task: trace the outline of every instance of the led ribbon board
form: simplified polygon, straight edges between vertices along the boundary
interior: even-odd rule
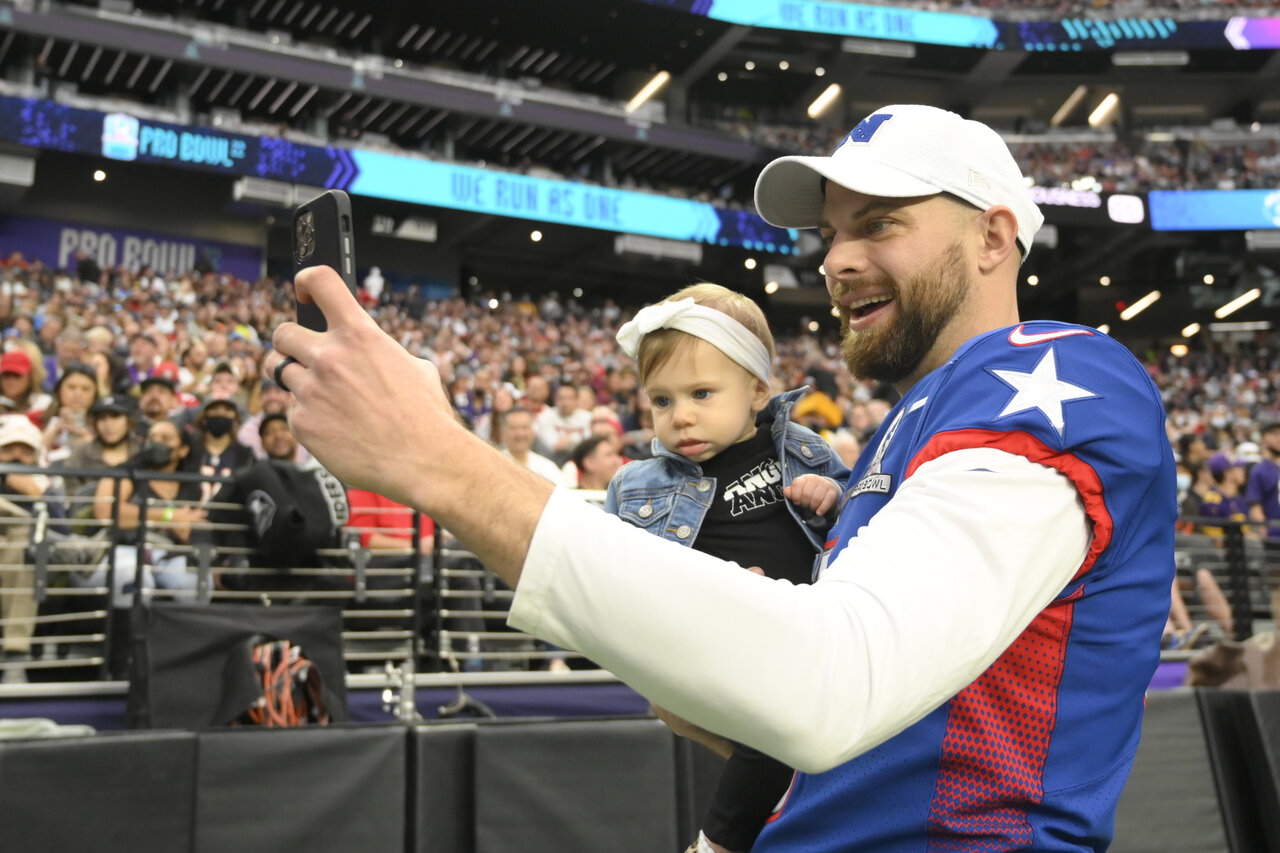
[[[1154,230],[1247,230],[1280,228],[1280,189],[1264,190],[1209,190],[1153,191],[1148,194],[1151,222]]]
[[[1280,18],[1239,17],[1216,20],[1179,20],[1168,17],[1077,18],[1052,21],[1009,21],[974,15],[822,0],[641,0],[648,3],[735,24],[785,30],[949,46],[1007,50],[1070,52],[1086,50],[1233,49],[1280,49]]]
[[[796,254],[796,232],[770,226],[753,213],[721,209],[707,203],[645,193],[519,175],[380,152],[305,145],[278,138],[257,137],[152,121],[121,113],[104,114],[42,100],[0,97],[0,140],[37,148],[104,156],[115,160],[163,164],[349,191],[354,194],[523,219],[678,240],[693,241],[782,254]]]

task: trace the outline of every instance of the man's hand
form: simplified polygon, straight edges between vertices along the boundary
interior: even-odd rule
[[[328,470],[348,485],[375,490],[398,502],[409,504],[417,495],[419,473],[407,457],[460,440],[465,432],[454,421],[436,369],[429,361],[418,359],[382,331],[348,291],[340,276],[325,266],[302,270],[295,279],[298,300],[318,304],[327,319],[328,331],[319,334],[294,323],[281,324],[272,338],[276,349],[263,366],[269,375],[285,355],[297,359],[281,375],[298,400],[289,417],[295,435]]]
[[[263,373],[270,376],[286,356],[297,360],[280,371],[283,382],[293,391],[296,403],[288,415],[292,431],[325,468],[348,485],[367,489],[429,514],[453,533],[509,585],[515,587],[535,526],[554,486],[498,453],[467,430],[455,416],[434,365],[411,354],[378,327],[331,268],[315,267],[302,270],[294,280],[298,300],[316,304],[327,318],[327,332],[319,333],[293,323],[281,323],[273,337],[275,351],[264,361]]]
[[[804,474],[795,478],[792,483],[784,488],[785,496],[798,505],[809,509],[818,515],[823,515],[835,505],[839,497],[840,489],[831,479],[812,474]]]

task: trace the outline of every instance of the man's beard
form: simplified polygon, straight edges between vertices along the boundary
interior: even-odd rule
[[[894,384],[914,373],[967,298],[971,283],[963,268],[963,251],[959,244],[952,244],[938,259],[933,267],[917,273],[904,289],[888,278],[881,278],[875,285],[886,285],[893,297],[897,315],[893,321],[863,332],[848,330],[850,312],[841,306],[839,310],[844,331],[840,348],[846,364],[854,377]]]

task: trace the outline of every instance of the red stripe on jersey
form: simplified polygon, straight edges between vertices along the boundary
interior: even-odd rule
[[[928,853],[996,853],[1027,849],[1035,841],[1027,816],[1027,807],[1042,802],[1044,765],[1056,721],[1058,695],[1076,599],[1084,592],[1082,588],[1045,608],[994,664],[948,703],[948,719],[941,750],[938,781],[930,811]]]
[[[904,479],[909,477],[923,464],[952,451],[975,448],[991,448],[1022,456],[1033,462],[1053,468],[1069,478],[1077,489],[1093,527],[1093,535],[1089,550],[1081,566],[1072,578],[1077,579],[1091,568],[1109,543],[1113,532],[1113,523],[1104,499],[1102,483],[1096,471],[1088,464],[1073,454],[1055,451],[1028,433],[1020,431],[1007,432],[975,429],[961,429],[936,434],[915,456],[906,468]]]

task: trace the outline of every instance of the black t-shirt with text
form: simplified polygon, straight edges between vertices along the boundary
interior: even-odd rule
[[[797,583],[810,583],[815,549],[786,506],[781,468],[769,430],[760,427],[752,438],[731,446],[700,465],[706,476],[716,478],[716,493],[693,545],[695,549],[748,567],[759,566],[768,577],[785,579]]]

